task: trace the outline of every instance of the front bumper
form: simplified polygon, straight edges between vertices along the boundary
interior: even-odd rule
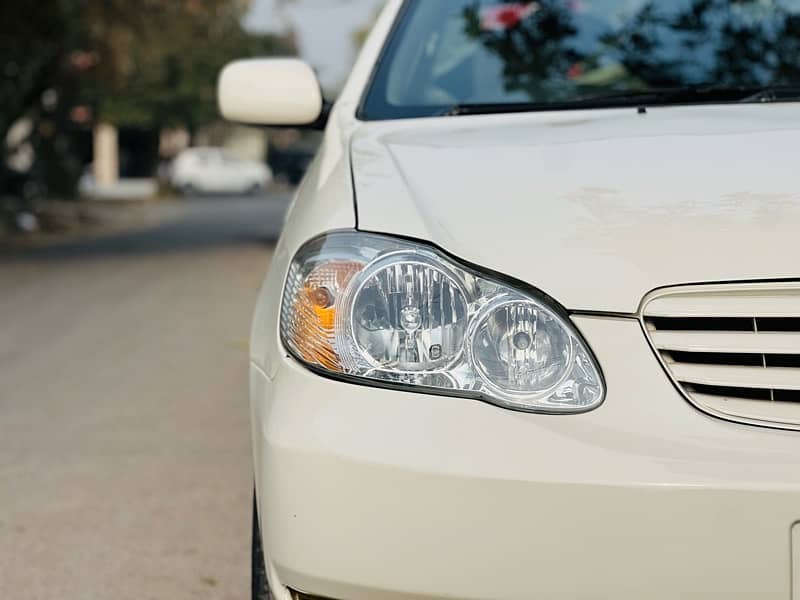
[[[726,423],[698,412],[670,385],[636,320],[581,317],[573,319],[598,357],[609,388],[605,404],[591,413],[569,417],[515,413],[479,402],[356,386],[320,378],[281,354],[271,358],[277,366],[270,378],[255,365],[251,370],[254,448],[258,496],[268,565],[278,600],[289,596],[283,586],[341,600],[429,598],[491,599],[740,599],[789,600],[792,586],[792,525],[800,519],[800,434]]]

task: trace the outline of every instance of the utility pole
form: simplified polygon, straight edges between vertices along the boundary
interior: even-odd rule
[[[94,151],[93,166],[95,178],[98,187],[107,188],[114,186],[118,181],[119,177],[118,140],[118,132],[116,127],[108,123],[100,123],[94,129]]]

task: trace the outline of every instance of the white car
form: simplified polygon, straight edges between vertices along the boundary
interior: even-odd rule
[[[256,193],[264,189],[272,179],[271,171],[266,165],[258,161],[241,159],[223,148],[209,147],[192,147],[181,152],[173,161],[171,172],[171,184],[188,195],[195,193],[221,193],[225,194],[248,193]]]
[[[800,145],[800,1],[595,0],[502,3],[496,0],[389,0],[340,97],[329,113],[311,68],[296,60],[249,60],[228,65],[220,79],[220,108],[230,120],[256,124],[327,127],[322,148],[299,189],[258,301],[252,333],[250,370],[255,491],[253,598],[365,600],[412,599],[800,599],[800,179],[796,162]]]

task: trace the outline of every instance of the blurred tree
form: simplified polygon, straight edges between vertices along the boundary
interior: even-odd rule
[[[707,84],[755,87],[770,85],[793,85],[800,77],[800,17],[789,2],[762,2],[758,0],[741,0],[733,4],[728,0],[693,0],[678,8],[661,3],[648,4],[624,27],[606,36],[605,42],[617,51],[626,69],[652,86],[673,86],[679,84]]]
[[[165,126],[185,126],[191,131],[217,117],[215,86],[218,72],[226,62],[239,57],[296,53],[293,45],[284,38],[264,34],[254,35],[244,31],[240,23],[248,3],[238,0],[141,0],[137,3],[129,0],[95,0],[96,7],[92,20],[109,57],[107,68],[94,70],[94,85],[85,88],[84,98],[94,107],[97,119],[119,124],[158,128]],[[145,7],[132,8],[134,3]],[[118,10],[108,10],[115,5]]]
[[[0,192],[8,170],[8,157],[19,144],[32,144],[53,191],[68,193],[73,190],[78,174],[70,152],[69,131],[101,122],[158,130],[167,126],[182,126],[192,131],[216,118],[215,87],[218,72],[227,61],[242,56],[296,53],[291,41],[275,35],[252,35],[244,31],[240,23],[249,0],[51,0],[44,6],[36,2],[0,2],[0,143]],[[9,144],[9,129],[24,118],[34,123],[27,135]]]
[[[74,76],[75,70],[70,63],[70,53],[81,47],[79,28],[73,24],[79,23],[75,3],[58,0],[45,10],[37,3],[0,3],[0,152],[0,193],[5,189],[9,173],[8,162],[9,156],[23,146],[32,146],[42,150],[41,154],[56,158],[56,162],[65,167],[53,177],[57,188],[63,178],[57,176],[68,172],[76,166],[71,164],[65,137],[55,124],[64,118],[65,98],[74,97],[75,85]],[[10,129],[24,118],[30,119],[32,126],[21,128],[23,135],[8,136]]]
[[[508,4],[534,8],[526,17],[502,27],[488,27],[484,21],[483,3],[476,0],[464,9],[464,32],[502,61],[505,92],[520,93],[522,99],[556,101],[612,90],[709,85],[755,87],[771,85],[791,85],[800,79],[800,15],[792,3],[784,1],[765,2],[761,0],[687,0],[679,2],[650,1],[641,3],[621,25],[603,15],[580,10],[581,3],[559,0],[540,0]]]
[[[513,26],[497,28],[484,27],[480,6],[477,2],[464,10],[464,29],[467,36],[479,39],[488,51],[502,58],[504,69],[504,81],[508,92],[523,91],[531,98],[544,97],[552,98],[567,94],[569,90],[564,84],[562,76],[581,58],[570,43],[577,30],[572,22],[573,16],[568,4],[560,0],[542,0],[536,3],[537,10],[532,15]]]

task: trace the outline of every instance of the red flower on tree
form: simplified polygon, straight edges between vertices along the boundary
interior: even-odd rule
[[[569,79],[574,80],[580,78],[584,73],[584,66],[582,62],[577,62],[572,65],[569,69],[567,75]]]
[[[539,6],[536,2],[505,3],[494,6],[484,8],[481,12],[481,28],[485,31],[503,31],[514,28],[523,20],[539,10]]]

